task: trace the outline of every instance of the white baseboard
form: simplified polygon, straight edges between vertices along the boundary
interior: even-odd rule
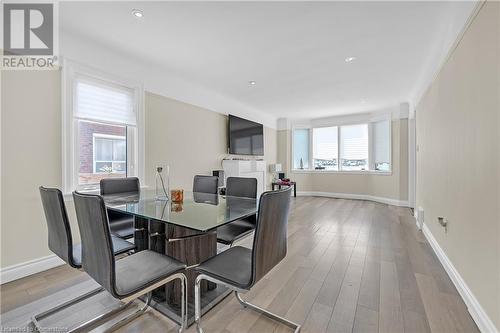
[[[414,209],[414,211],[413,218],[415,219],[415,223],[418,230],[422,230],[422,227],[419,221],[419,212],[418,214],[419,209]]]
[[[44,257],[40,258],[14,265],[3,268],[0,271],[0,284],[3,284],[12,281],[34,274],[65,264],[64,261],[55,255],[51,255]]]
[[[476,298],[452,263],[438,243],[425,223],[424,222],[422,230],[424,234],[439,260],[445,269],[450,278],[454,284],[465,303],[469,312],[477,325],[480,331],[484,333],[499,333],[499,332],[495,325],[484,310]]]
[[[372,201],[391,205],[403,207],[408,207],[409,205],[408,201],[404,201],[395,199],[374,196],[361,194],[355,194],[341,193],[327,192],[305,191],[298,191],[297,194],[299,196],[314,196],[336,198],[344,199],[365,200]]]

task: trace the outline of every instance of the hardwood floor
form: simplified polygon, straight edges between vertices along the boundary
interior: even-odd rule
[[[472,320],[465,305],[423,236],[416,228],[408,209],[395,207],[371,202],[313,197],[300,197],[292,200],[288,237],[288,253],[285,259],[251,290],[244,297],[249,301],[303,325],[302,332],[440,332],[479,332],[478,328]],[[2,327],[24,326],[32,313],[40,311],[44,307],[61,302],[95,286],[84,273],[63,266],[1,286]],[[240,306],[233,296],[229,296],[201,319],[206,333],[289,332],[288,328]],[[109,297],[104,296],[46,320],[45,325],[65,327],[117,303]],[[151,309],[143,316],[121,328],[118,332],[142,332],[175,331],[177,325]],[[240,244],[248,246],[252,242],[248,237]],[[196,332],[193,325],[187,332]]]

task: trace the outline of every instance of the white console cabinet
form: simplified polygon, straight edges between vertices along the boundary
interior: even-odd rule
[[[266,162],[261,160],[223,160],[222,165],[223,166],[225,181],[229,177],[236,177],[257,178],[257,197],[259,198],[262,193],[266,190]]]

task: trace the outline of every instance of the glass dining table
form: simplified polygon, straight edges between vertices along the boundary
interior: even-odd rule
[[[185,273],[188,279],[188,324],[194,323],[194,301],[193,292],[196,273],[192,268],[211,257],[217,255],[218,248],[217,244],[216,229],[228,223],[255,215],[257,211],[257,200],[252,198],[245,198],[193,192],[184,192],[184,198],[182,202],[177,203],[162,199],[156,199],[155,191],[149,190],[141,190],[140,192],[124,193],[103,196],[107,209],[135,216],[134,242],[138,251],[149,249],[158,252],[171,256],[185,263],[188,267]],[[180,283],[172,282],[163,287],[159,288],[153,292],[153,300],[151,305],[157,310],[175,321],[180,322]],[[226,288],[206,281],[202,287],[202,315],[208,311],[231,292]]]

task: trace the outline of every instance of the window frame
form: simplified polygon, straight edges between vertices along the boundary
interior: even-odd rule
[[[329,173],[338,174],[367,174],[388,175],[392,175],[393,171],[393,162],[392,147],[393,143],[392,128],[392,118],[391,114],[383,114],[379,115],[373,116],[366,120],[340,121],[331,121],[318,123],[300,124],[292,124],[290,133],[291,141],[291,173],[316,173],[325,174]],[[341,147],[341,132],[343,126],[359,125],[362,124],[368,124],[368,170],[342,170],[340,165]],[[337,157],[339,165],[337,170],[318,170],[314,169],[313,158],[313,128],[324,128],[326,127],[337,127],[337,133],[338,137],[337,141],[338,149],[337,148],[338,155]],[[389,142],[390,170],[388,171],[375,170],[374,151],[373,128],[373,123],[378,122],[379,121],[389,121]],[[294,148],[294,131],[297,129],[309,129],[309,165],[312,166],[308,169],[295,169],[293,164]]]
[[[138,177],[142,182],[144,179],[144,163],[145,141],[144,125],[145,121],[144,116],[144,89],[142,84],[115,76],[94,68],[84,65],[78,63],[66,58],[62,60],[62,83],[61,87],[62,111],[62,186],[64,194],[70,194],[75,190],[99,192],[99,184],[78,185],[79,159],[79,136],[78,121],[74,118],[74,114],[73,110],[75,81],[78,76],[83,76],[110,83],[127,87],[133,90],[134,94],[134,111],[136,115],[136,126],[127,126],[127,176],[133,176]],[[96,122],[104,124],[125,126],[123,124],[109,123],[93,120]]]

